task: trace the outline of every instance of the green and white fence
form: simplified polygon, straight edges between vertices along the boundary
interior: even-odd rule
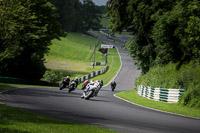
[[[137,93],[141,96],[146,97],[146,98],[158,101],[163,101],[171,103],[177,103],[181,96],[181,94],[185,93],[184,92],[184,89],[175,89],[159,88],[154,88],[146,86],[143,86],[141,85],[137,87]]]
[[[85,81],[86,80],[87,80],[94,77],[102,74],[106,72],[108,68],[107,64],[102,70],[98,71],[94,71],[91,73],[84,76],[80,78],[79,79],[79,84]]]

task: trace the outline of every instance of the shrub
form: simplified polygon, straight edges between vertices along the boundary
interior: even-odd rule
[[[135,84],[138,85],[143,85],[150,86],[156,88],[160,87],[164,88],[185,89],[185,91],[180,100],[179,99],[179,104],[186,106],[198,108],[200,109],[200,68],[199,63],[193,61],[187,64],[183,64],[178,70],[177,68],[178,64],[169,63],[168,65],[164,66],[157,66],[153,68],[150,69],[148,73],[142,75],[138,78],[136,80]]]
[[[42,80],[45,81],[49,82],[50,83],[55,83],[59,81],[60,81],[61,77],[60,79],[61,75],[61,73],[57,71],[51,70],[47,70],[43,76]]]

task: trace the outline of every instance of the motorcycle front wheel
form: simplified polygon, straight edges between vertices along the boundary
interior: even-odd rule
[[[94,92],[91,90],[86,92],[86,95],[85,99],[88,100],[91,98]]]

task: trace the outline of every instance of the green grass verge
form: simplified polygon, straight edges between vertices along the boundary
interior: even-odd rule
[[[166,102],[150,100],[138,95],[137,94],[136,89],[131,89],[133,90],[130,90],[122,92],[116,94],[116,96],[120,97],[134,103],[138,104],[155,109],[157,109],[163,111],[169,112],[182,115],[193,117],[200,118],[200,111],[199,109],[191,108],[186,106],[182,106],[178,104],[174,103],[166,103]]]
[[[108,129],[104,129],[97,126],[93,126],[76,124],[63,121],[59,120],[52,119],[45,117],[44,117],[30,113],[23,111],[18,110],[7,106],[2,104],[0,104],[0,132],[3,133],[30,133],[28,132],[35,133],[79,133],[77,132],[86,133],[114,133],[114,131]]]

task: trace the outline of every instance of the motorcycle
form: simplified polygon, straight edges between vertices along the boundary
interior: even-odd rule
[[[116,82],[114,81],[112,82],[111,83],[111,90],[114,91],[116,87]]]
[[[116,90],[115,89],[115,86],[111,86],[112,91]]]
[[[68,81],[65,79],[64,78],[60,84],[59,83],[60,90],[64,89],[65,88],[69,85],[69,81]]]
[[[98,83],[96,83],[93,85],[88,84],[84,90],[83,93],[83,97],[81,98],[86,98],[84,99],[88,100],[93,97],[96,96],[97,96],[98,93],[101,88],[100,84]]]
[[[69,84],[69,88],[68,92],[70,93],[71,91],[75,90],[76,86],[76,82],[72,80]]]

